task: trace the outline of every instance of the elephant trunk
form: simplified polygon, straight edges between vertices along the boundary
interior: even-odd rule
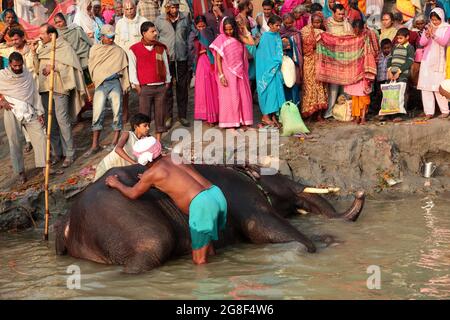
[[[337,212],[335,208],[324,198],[318,194],[304,192],[305,187],[299,184],[295,189],[295,192],[297,196],[297,200],[296,204],[298,208],[303,208],[313,213],[322,214],[328,217],[333,218],[342,218],[349,221],[356,221],[362,211],[365,201],[365,195],[363,191],[359,191],[356,193],[354,202],[348,210],[342,213]]]

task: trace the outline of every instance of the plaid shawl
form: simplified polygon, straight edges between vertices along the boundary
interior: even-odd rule
[[[327,32],[323,32],[317,46],[316,52],[318,56],[316,67],[316,80],[322,82],[343,85],[347,85],[355,83],[365,78],[370,81],[375,80],[376,70],[376,65],[374,51],[369,37],[365,35],[357,36],[335,36]]]

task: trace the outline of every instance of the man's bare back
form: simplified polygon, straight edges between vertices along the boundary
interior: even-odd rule
[[[150,189],[154,187],[167,194],[184,213],[189,214],[189,206],[193,198],[202,191],[211,187],[212,183],[206,179],[190,165],[182,164],[175,164],[172,160],[170,156],[166,156],[159,159],[153,163],[149,167],[142,175],[139,182],[130,188],[123,186],[118,188],[122,193],[131,198],[137,198]],[[110,178],[106,183],[112,187],[117,187],[116,182],[116,178]]]

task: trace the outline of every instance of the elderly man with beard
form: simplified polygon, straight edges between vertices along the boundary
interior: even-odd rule
[[[97,152],[100,150],[99,143],[99,139],[103,124],[107,100],[110,101],[113,113],[113,119],[112,126],[114,133],[112,144],[110,146],[110,151],[114,148],[118,141],[122,127],[122,94],[128,91],[130,84],[128,76],[128,66],[127,53],[120,47],[114,43],[114,39],[115,35],[113,26],[108,24],[104,24],[101,30],[101,44],[95,44],[90,51],[89,60],[89,70],[95,86],[95,90],[93,104],[93,116],[92,123],[93,139],[91,148],[85,153],[85,157]]]
[[[170,73],[176,82],[176,96],[178,112],[178,119],[182,125],[188,127],[190,124],[187,119],[188,92],[190,77],[190,72],[188,62],[188,40],[191,29],[191,19],[183,13],[179,11],[179,0],[168,0],[166,7],[166,13],[159,16],[156,20],[155,25],[159,34],[159,41],[168,47]],[[173,90],[171,85],[167,93],[167,106],[168,104],[166,127],[170,128],[174,117],[173,106]]]
[[[23,158],[21,134],[22,126],[28,131],[34,151],[35,166],[38,168],[45,168],[46,139],[43,127],[44,123],[44,111],[36,84],[31,73],[25,68],[23,68],[24,62],[22,55],[17,52],[13,52],[9,57],[9,67],[0,71],[0,91],[1,97],[0,104],[0,108],[4,109],[4,125],[9,144],[11,158],[14,172],[19,175],[19,182],[22,184],[26,182],[26,178]]]
[[[43,46],[37,49],[35,44],[32,47],[32,53],[36,52],[39,63],[38,74],[40,94],[46,111],[49,97],[49,83],[48,79],[51,69],[51,56],[52,46],[51,44],[52,34],[56,34],[56,47],[54,77],[55,78],[53,99],[54,105],[53,112],[55,121],[52,122],[51,135],[51,141],[54,159],[53,163],[59,162],[64,157],[63,168],[69,167],[73,162],[75,155],[71,125],[71,121],[75,120],[77,115],[84,104],[84,98],[86,91],[81,65],[77,56],[71,45],[58,35],[57,29],[48,24],[43,24],[40,28],[40,36]]]

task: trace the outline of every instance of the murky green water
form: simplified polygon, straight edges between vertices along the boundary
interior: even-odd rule
[[[291,220],[297,227],[309,234],[327,233],[335,235],[342,241],[339,245],[319,250],[318,254],[307,254],[298,251],[295,243],[257,246],[245,244],[220,250],[208,266],[193,266],[189,257],[170,262],[162,267],[142,275],[123,275],[120,267],[112,267],[55,255],[52,241],[48,245],[41,240],[41,233],[36,231],[14,234],[0,234],[0,299],[71,299],[75,298],[96,299],[122,298],[127,299],[417,299],[450,298],[450,201],[438,198],[410,199],[386,202],[368,201],[364,211],[358,222],[354,224],[328,220],[322,217],[297,217]],[[67,268],[72,264],[79,265],[81,272],[81,289],[67,289]],[[378,266],[381,274],[380,289],[367,289],[368,266]],[[377,281],[368,281],[375,286]]]

